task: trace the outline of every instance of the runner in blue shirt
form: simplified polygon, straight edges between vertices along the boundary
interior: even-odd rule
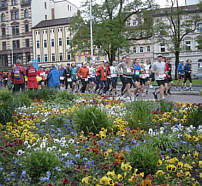
[[[135,85],[135,90],[134,91],[135,97],[138,97],[139,94],[138,91],[140,87],[140,74],[141,66],[139,64],[139,59],[135,59],[134,62],[134,73],[133,78]]]
[[[71,64],[72,70],[72,93],[74,91],[75,87],[77,84],[77,73],[78,69],[75,65],[74,63]]]

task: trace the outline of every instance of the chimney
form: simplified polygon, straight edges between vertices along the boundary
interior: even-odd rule
[[[51,10],[51,18],[52,20],[55,19],[55,12],[53,7]]]

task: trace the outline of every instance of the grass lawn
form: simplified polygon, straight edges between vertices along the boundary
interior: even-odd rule
[[[201,85],[202,87],[202,79],[193,79],[192,82],[193,80],[193,85]],[[176,85],[177,81],[178,80],[174,80],[174,85]],[[189,81],[187,79],[187,85],[189,85]],[[154,81],[154,85],[157,85],[156,81],[155,83]],[[180,83],[181,85],[182,83],[182,79]]]

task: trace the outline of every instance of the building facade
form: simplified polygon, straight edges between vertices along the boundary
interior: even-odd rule
[[[32,31],[33,37],[33,45],[34,59],[38,60],[38,64],[45,66],[52,64],[66,64],[66,63],[71,61],[70,45],[71,35],[69,28],[69,24],[71,20],[71,18],[63,18],[59,19],[49,20],[42,21],[34,27],[33,27]]]
[[[72,17],[77,14],[78,9],[76,6],[67,0],[33,0],[31,5],[32,9],[32,26],[35,26],[40,22],[44,20],[58,19],[68,17]]]
[[[4,0],[0,1],[0,19],[1,23],[0,34],[0,66],[2,66],[6,67],[11,66],[15,64],[17,59],[20,59],[21,63],[25,64],[32,59],[32,33],[31,28],[32,24],[31,15],[31,0]]]

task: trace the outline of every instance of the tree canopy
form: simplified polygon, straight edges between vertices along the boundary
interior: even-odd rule
[[[94,47],[100,48],[103,53],[101,54],[107,55],[110,62],[114,60],[117,53],[118,49],[123,49],[127,50],[131,45],[131,41],[136,40],[148,39],[148,38],[152,37],[152,18],[151,14],[153,9],[157,7],[152,0],[145,0],[147,1],[137,0],[130,1],[128,0],[105,0],[101,3],[96,3],[96,1],[93,2],[92,10],[93,18],[93,33]],[[82,52],[90,50],[90,30],[89,7],[89,0],[83,3],[82,9],[72,20],[70,24],[71,32],[75,34],[71,42],[71,45],[74,53],[78,51]],[[129,25],[129,21],[132,15],[135,15],[137,24],[133,25]]]

